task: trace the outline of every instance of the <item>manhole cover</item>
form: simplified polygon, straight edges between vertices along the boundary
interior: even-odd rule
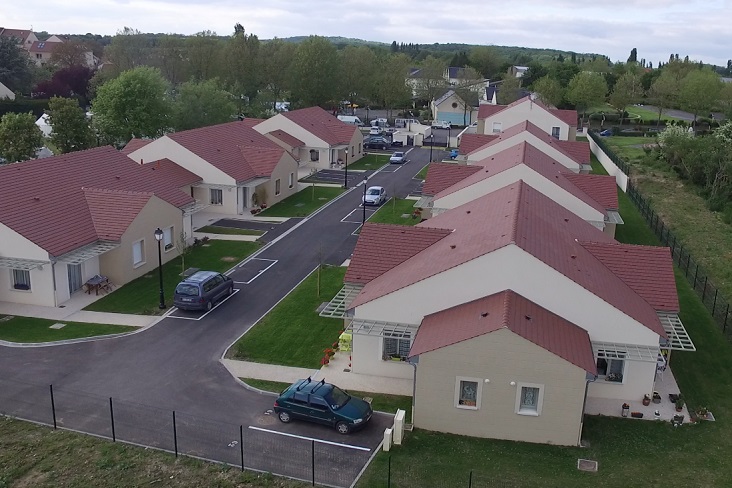
[[[55,323],[48,328],[53,329],[61,329],[65,327],[67,325],[63,323]]]
[[[590,472],[598,472],[598,465],[597,461],[590,460],[584,459],[578,459],[578,470]]]
[[[270,415],[263,415],[258,417],[257,418],[256,420],[258,425],[273,425],[277,423],[278,421],[276,416]]]

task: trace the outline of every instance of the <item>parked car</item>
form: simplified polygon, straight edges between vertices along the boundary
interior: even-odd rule
[[[369,135],[381,135],[383,131],[382,130],[380,127],[376,126],[372,126],[369,131]]]
[[[367,149],[378,149],[385,150],[389,147],[390,143],[383,137],[379,136],[371,136],[366,142],[365,140],[364,147]]]
[[[220,300],[232,294],[234,290],[233,279],[218,272],[210,271],[199,271],[186,278],[177,285],[174,295],[174,306],[180,309],[187,310],[211,310],[214,304]]]
[[[274,403],[274,410],[281,422],[288,423],[295,419],[303,420],[330,426],[335,428],[340,434],[347,434],[362,427],[367,424],[373,413],[371,405],[363,399],[356,398],[334,385],[326,383],[324,379],[319,382],[313,382],[310,377],[296,382],[283,391]]]
[[[387,193],[384,187],[378,186],[372,186],[367,189],[365,193],[364,197],[362,197],[362,203],[365,205],[380,205],[386,201],[387,197]]]
[[[436,121],[432,121],[431,126],[432,129],[449,129],[453,126],[452,125],[449,121],[440,121],[434,120]]]
[[[613,134],[613,130],[611,129],[606,129],[600,132],[600,136],[612,136]]]
[[[406,163],[406,157],[404,152],[398,151],[399,152],[394,152],[390,158],[389,162],[392,164],[401,164]]]

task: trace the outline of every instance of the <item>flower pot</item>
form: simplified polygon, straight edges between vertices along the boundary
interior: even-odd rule
[[[658,392],[654,392],[653,394],[652,401],[654,404],[660,404],[661,402],[661,397],[659,393]]]
[[[628,417],[629,413],[629,405],[627,404],[623,404],[622,407],[621,412],[621,416],[624,417]]]
[[[643,405],[646,406],[650,405],[651,401],[651,399],[650,397],[646,395],[643,399],[642,402]]]

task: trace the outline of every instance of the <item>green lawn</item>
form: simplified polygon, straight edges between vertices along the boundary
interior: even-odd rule
[[[681,319],[697,347],[697,352],[673,352],[671,367],[690,408],[707,405],[718,420],[674,429],[666,422],[632,421],[625,419],[589,416],[585,418],[583,438],[590,443],[588,448],[562,447],[466,437],[416,430],[408,435],[404,446],[395,448],[389,453],[380,452],[356,486],[380,488],[386,485],[388,460],[391,455],[391,487],[434,486],[455,488],[467,486],[471,469],[473,486],[540,487],[619,487],[642,486],[685,488],[692,486],[728,486],[732,476],[732,465],[728,461],[728,454],[732,448],[732,408],[727,404],[732,397],[732,347],[724,337],[684,278],[677,273],[677,284],[681,306]],[[622,242],[654,245],[658,242],[625,194],[620,192],[620,208],[625,224],[618,226],[617,238]],[[580,472],[576,468],[578,458],[598,460],[600,472],[593,474]]]
[[[412,398],[409,396],[385,394],[352,390],[347,390],[351,395],[359,398],[368,397],[372,397],[372,408],[377,411],[393,413],[398,409],[405,410],[408,421],[411,414],[411,410]],[[280,393],[291,384],[287,383],[249,378],[239,378],[249,385],[262,390],[276,393]]]
[[[158,269],[128,283],[88,306],[84,310],[121,313],[152,315],[162,313],[158,308],[159,298],[159,286]],[[226,271],[261,247],[259,243],[251,242],[215,240],[209,240],[206,244],[191,248],[191,253],[185,257],[185,268],[195,267],[203,270]],[[183,279],[180,275],[183,270],[180,257],[178,257],[163,265],[164,288],[166,305],[170,308],[175,287]]]
[[[348,170],[375,170],[389,163],[390,154],[377,154],[371,153],[366,155],[356,162],[348,165]]]
[[[260,236],[264,234],[264,231],[249,229],[243,229],[230,227],[216,226],[205,226],[195,230],[195,232],[215,234],[228,235],[243,235]]]
[[[281,201],[259,213],[258,216],[265,217],[304,217],[309,215],[344,192],[343,188],[312,186],[314,187],[305,189]]]
[[[427,164],[413,177],[416,179],[425,180],[429,168],[429,164]]]
[[[50,327],[59,321],[30,317],[15,316],[10,320],[0,320],[0,340],[19,343],[38,343],[99,336],[129,332],[138,329],[135,327],[105,324],[87,323],[61,321],[65,326],[60,329],[51,329]]]
[[[412,215],[415,209],[414,205],[416,200],[392,198],[386,202],[369,218],[368,222],[377,223],[382,223],[408,225],[415,225],[420,222],[420,218],[413,218]]]
[[[320,317],[317,312],[318,306],[332,299],[343,285],[343,278],[346,271],[346,267],[333,267],[325,266],[312,274],[241,338],[236,342],[229,352],[229,358],[256,362],[308,368],[320,368],[320,360],[324,354],[324,350],[337,341],[343,326],[343,320]],[[320,292],[318,295],[318,275],[320,275]]]

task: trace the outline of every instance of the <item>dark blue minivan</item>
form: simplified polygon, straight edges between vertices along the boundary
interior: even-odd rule
[[[220,273],[212,271],[199,271],[185,279],[176,286],[174,297],[174,304],[177,308],[185,310],[211,310],[214,304],[220,300],[232,294],[234,290],[233,280],[229,277]]]

